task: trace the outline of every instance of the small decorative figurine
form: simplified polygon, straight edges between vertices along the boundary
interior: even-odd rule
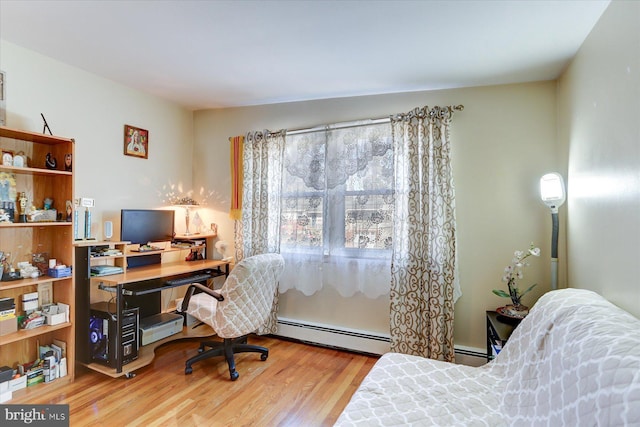
[[[14,167],[27,167],[27,158],[23,151],[20,151],[14,155],[13,164]]]
[[[48,169],[56,169],[57,165],[57,161],[56,160],[52,155],[51,153],[47,153],[46,157],[46,161],[45,164]]]
[[[28,200],[25,192],[21,192],[19,196],[19,222],[23,223],[27,223],[26,214],[27,200]]]
[[[12,166],[13,164],[13,154],[11,151],[7,151],[3,150],[2,153],[2,165],[7,166]]]
[[[72,216],[73,210],[72,206],[73,206],[72,202],[69,200],[68,199],[65,203],[66,207],[66,220],[67,222],[71,222],[72,220]]]
[[[2,202],[0,205],[0,222],[12,222],[10,216],[8,204],[9,202]]]
[[[72,154],[69,153],[65,155],[64,160],[64,165],[65,171],[67,171],[71,172],[72,170]]]

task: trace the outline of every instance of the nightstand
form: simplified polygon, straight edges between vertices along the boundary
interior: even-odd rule
[[[520,322],[517,320],[506,320],[495,311],[486,311],[486,330],[487,352],[487,361],[492,361],[506,343],[513,331]]]

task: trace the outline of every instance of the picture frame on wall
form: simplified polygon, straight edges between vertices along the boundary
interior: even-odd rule
[[[127,155],[146,159],[148,158],[149,140],[149,134],[148,130],[143,129],[128,125],[124,125],[124,154]]]

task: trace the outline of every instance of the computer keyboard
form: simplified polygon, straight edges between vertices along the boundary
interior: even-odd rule
[[[179,286],[202,281],[207,280],[213,277],[213,275],[206,273],[200,273],[194,275],[175,279],[167,280],[166,283],[171,286]]]

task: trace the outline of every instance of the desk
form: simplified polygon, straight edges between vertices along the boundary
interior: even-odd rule
[[[90,289],[94,286],[103,286],[113,288],[116,308],[115,319],[117,332],[122,330],[122,313],[126,294],[135,294],[137,287],[144,286],[144,293],[154,292],[159,295],[160,290],[167,288],[165,283],[167,279],[190,275],[204,271],[211,271],[213,276],[229,276],[229,263],[218,260],[207,259],[195,261],[179,261],[163,263],[127,269],[123,273],[96,277],[90,277],[89,273],[91,265],[90,246],[76,246],[76,264],[75,269],[76,280],[80,285],[76,287],[76,357],[79,362],[89,368],[113,377],[118,377],[124,375],[131,376],[133,371],[149,364],[153,360],[155,348],[167,342],[183,338],[212,336],[214,332],[207,324],[194,329],[183,328],[182,332],[152,343],[139,349],[138,358],[124,365],[126,372],[123,371],[123,349],[120,343],[120,336],[116,334],[115,344],[117,353],[115,366],[111,367],[97,363],[92,363],[89,346]],[[156,310],[162,310],[159,305]]]
[[[218,260],[205,259],[196,261],[181,261],[151,265],[129,269],[120,274],[97,277],[91,277],[95,281],[99,281],[109,285],[124,285],[133,284],[147,280],[160,279],[188,274],[192,274],[199,271],[211,269],[218,269],[225,266],[228,275],[229,262],[225,262]]]

